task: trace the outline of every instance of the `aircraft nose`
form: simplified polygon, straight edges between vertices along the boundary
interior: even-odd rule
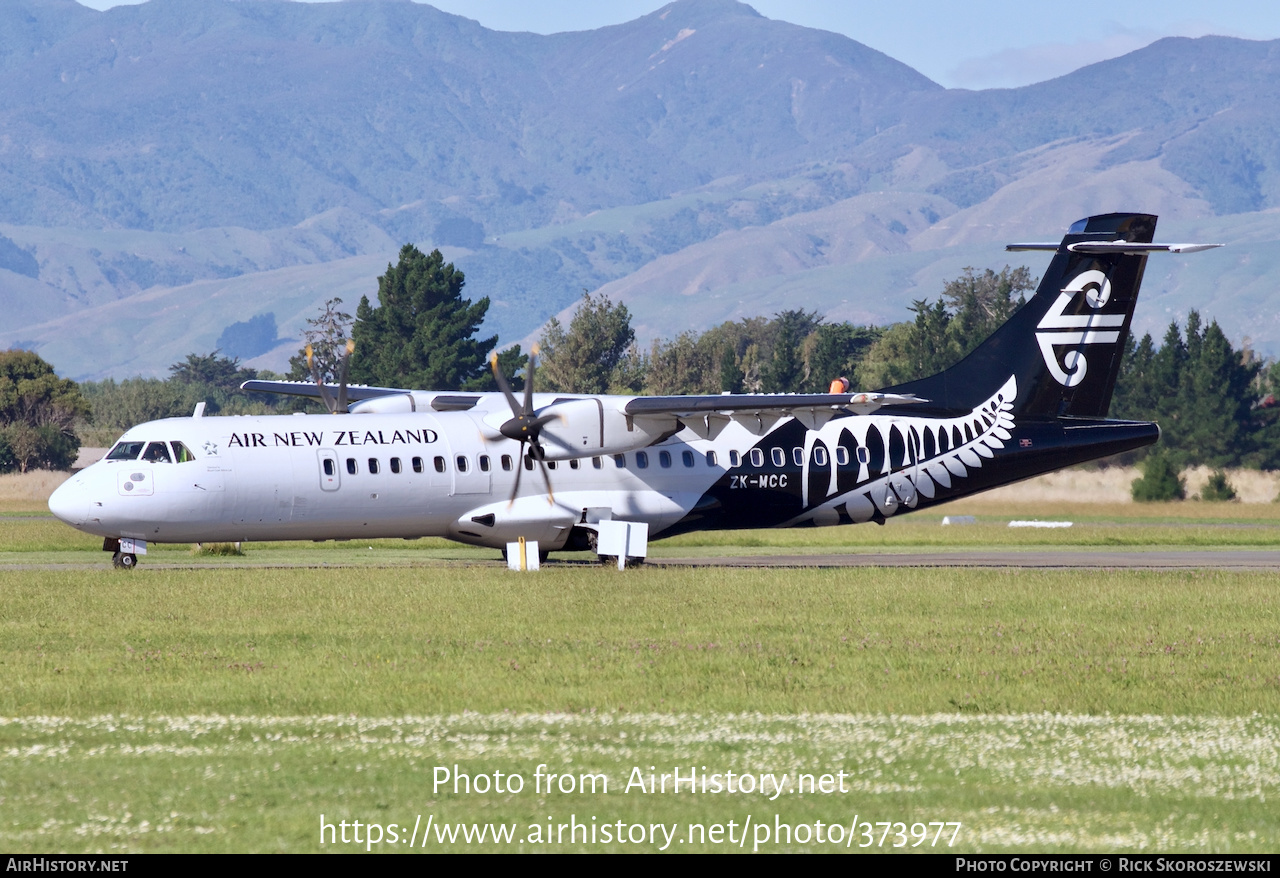
[[[77,476],[70,479],[57,488],[50,497],[48,504],[52,514],[62,521],[74,527],[82,526],[87,519],[90,504],[84,487],[82,477]]]

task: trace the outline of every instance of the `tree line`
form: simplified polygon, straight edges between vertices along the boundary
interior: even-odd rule
[[[960,277],[946,282],[938,299],[913,301],[909,320],[883,327],[828,321],[818,312],[795,309],[721,324],[703,332],[692,331],[639,348],[626,306],[586,291],[568,326],[553,318],[542,331],[536,381],[538,391],[662,395],[734,392],[824,392],[834,378],[847,378],[854,389],[872,390],[924,377],[957,363],[1020,307],[1037,282],[1024,266],[998,271],[965,269]],[[303,341],[312,348],[317,374],[328,383],[338,381],[348,336],[356,343],[348,368],[353,384],[480,392],[498,389],[487,362],[491,350],[514,388],[520,389],[529,356],[516,345],[497,352],[497,337],[479,334],[490,302],[464,299],[465,277],[436,250],[426,254],[408,244],[378,280],[377,304],[362,296],[354,316],[342,310],[342,300],[331,298],[307,324]],[[201,401],[209,414],[268,414],[324,410],[306,399],[243,393],[238,386],[251,378],[312,380],[304,350],[298,351],[285,375],[250,369],[215,350],[171,365],[168,377],[75,383],[59,377],[32,351],[0,351],[0,471],[70,467],[81,443],[106,446],[132,425],[158,418],[188,416]],[[1183,328],[1173,321],[1158,348],[1149,334],[1136,342],[1129,338],[1110,416],[1159,421],[1163,432],[1158,452],[1172,465],[1280,467],[1280,363],[1265,362],[1246,347],[1236,351],[1219,327],[1192,311]],[[1131,451],[1121,462],[1132,463],[1147,454]]]

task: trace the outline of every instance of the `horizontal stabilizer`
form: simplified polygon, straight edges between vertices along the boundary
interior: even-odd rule
[[[1224,246],[1220,244],[1197,244],[1193,243],[1147,244],[1121,241],[1103,242],[1090,242],[1086,241],[1068,244],[1048,243],[1023,243],[1006,245],[1006,252],[1025,251],[1055,251],[1064,246],[1072,253],[1097,254],[1145,255],[1153,253],[1166,252],[1178,254],[1199,252]]]

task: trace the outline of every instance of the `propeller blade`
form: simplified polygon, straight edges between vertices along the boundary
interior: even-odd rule
[[[539,442],[549,442],[566,451],[572,454],[579,451],[562,438],[557,436],[552,433],[543,433],[539,430],[538,435]]]
[[[513,489],[509,500],[508,509],[513,505],[519,491],[522,471],[524,467],[524,456],[522,453],[516,461],[516,474]]]
[[[319,389],[322,400],[330,413],[334,413],[336,409],[336,403],[322,380],[317,368],[312,345],[308,344],[305,349],[306,362],[313,378]]]
[[[348,413],[347,389],[349,364],[350,358],[354,350],[354,339],[349,339],[346,344],[346,349],[341,362],[339,389],[334,413],[339,414]]]
[[[507,400],[513,416],[517,416],[521,413],[518,402],[515,396],[500,369],[497,354],[493,353],[490,358],[490,362],[493,373],[500,390],[503,393]]]
[[[554,494],[552,488],[547,466],[544,459],[538,458],[538,462],[547,490],[549,505],[554,505]]]
[[[524,398],[524,406],[520,414],[529,415],[533,413],[532,399],[533,395],[534,379],[534,374],[537,356],[539,352],[539,346],[535,343],[531,348],[528,361],[526,368],[525,391]]]
[[[538,440],[543,425],[560,417],[555,413],[548,413],[535,417],[533,406],[533,380],[538,350],[536,343],[531,350],[526,368],[523,406],[519,403],[499,367],[497,353],[491,354],[490,363],[496,382],[507,401],[513,416],[501,426],[499,431],[502,435],[519,442],[523,451],[520,457],[509,505],[513,504],[518,495],[522,472],[527,458],[537,461],[547,488],[548,502],[554,505],[554,496],[543,449]],[[556,437],[551,437],[556,444],[568,448],[563,441]]]

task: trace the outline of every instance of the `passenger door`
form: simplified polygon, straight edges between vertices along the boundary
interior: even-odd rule
[[[330,449],[321,449],[317,451],[320,483],[322,490],[327,491],[336,491],[341,487],[340,468],[339,462],[336,452]]]

